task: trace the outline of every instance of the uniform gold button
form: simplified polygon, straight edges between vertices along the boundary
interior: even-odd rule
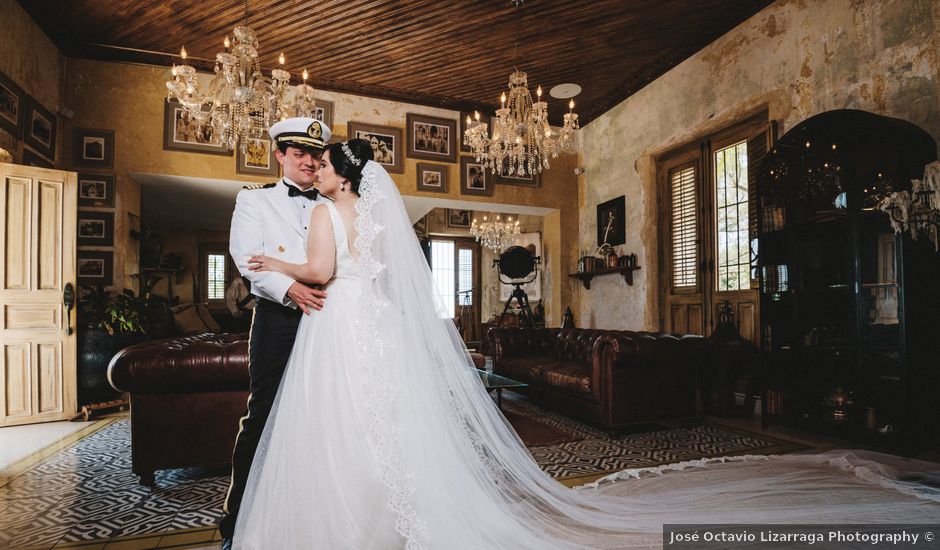
[[[278,247],[278,251],[282,253],[286,250],[284,246],[283,245]]]

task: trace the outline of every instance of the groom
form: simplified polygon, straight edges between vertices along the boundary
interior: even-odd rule
[[[327,125],[315,118],[287,118],[273,125],[269,132],[277,147],[276,157],[283,170],[284,177],[277,183],[247,186],[238,194],[231,227],[230,253],[240,272],[251,284],[251,293],[258,297],[252,320],[249,345],[250,394],[247,414],[242,417],[232,459],[232,475],[219,526],[223,549],[230,548],[239,509],[252,461],[292,349],[301,315],[322,308],[325,293],[273,271],[257,272],[247,268],[250,256],[262,254],[299,264],[306,261],[305,239],[311,211],[315,204],[324,200],[314,187],[322,153],[332,133]]]

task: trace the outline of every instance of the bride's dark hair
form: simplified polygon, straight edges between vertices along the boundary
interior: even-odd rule
[[[358,165],[351,161],[349,157],[343,149],[343,143],[335,143],[328,146],[326,150],[329,152],[331,162],[336,173],[349,181],[351,185],[351,190],[358,194],[363,170],[367,162],[374,159],[373,151],[369,142],[357,138],[345,142],[352,155],[359,161]]]

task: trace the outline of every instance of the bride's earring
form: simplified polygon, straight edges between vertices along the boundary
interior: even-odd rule
[[[340,190],[341,192],[345,192],[345,189],[346,183],[344,180],[344,182],[340,184]]]

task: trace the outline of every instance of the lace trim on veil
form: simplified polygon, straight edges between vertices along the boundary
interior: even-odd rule
[[[389,302],[379,289],[378,279],[386,267],[377,259],[373,246],[376,236],[384,230],[373,217],[373,208],[379,201],[388,199],[379,188],[377,163],[367,161],[360,186],[360,198],[356,205],[357,218],[354,223],[358,235],[355,242],[363,277],[367,282],[359,303],[356,324],[363,369],[368,382],[363,389],[367,399],[370,424],[368,437],[374,444],[376,458],[381,467],[381,479],[390,491],[388,505],[396,514],[396,531],[406,540],[406,550],[421,550],[427,547],[429,536],[425,523],[419,518],[413,502],[414,489],[410,473],[403,471],[401,464],[401,439],[391,414],[392,396],[398,394],[401,388],[388,382],[379,369],[386,351],[386,344],[380,337],[375,322],[389,306]]]

